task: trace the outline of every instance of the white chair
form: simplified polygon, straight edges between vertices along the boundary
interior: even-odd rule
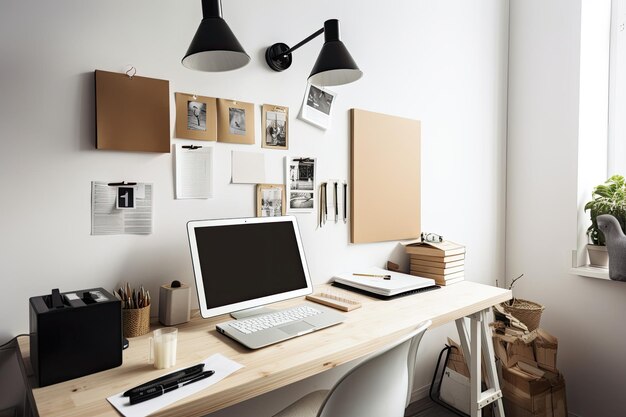
[[[338,381],[331,390],[316,391],[303,397],[278,413],[273,417],[403,417],[406,408],[409,404],[413,380],[414,365],[418,346],[425,331],[431,325],[431,321],[425,321],[409,334],[381,351],[368,358],[352,369]]]

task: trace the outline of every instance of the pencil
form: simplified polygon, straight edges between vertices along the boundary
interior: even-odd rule
[[[391,279],[391,275],[385,274],[387,275],[375,274],[371,274],[357,273],[353,273],[353,276],[364,276],[369,277],[382,278],[386,280],[390,280]]]

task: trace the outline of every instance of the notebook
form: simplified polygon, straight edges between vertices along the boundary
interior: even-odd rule
[[[356,271],[338,274],[333,277],[332,281],[339,284],[386,297],[390,297],[405,293],[428,288],[436,288],[437,286],[434,279],[420,277],[392,271],[376,267],[369,267],[367,268],[360,268]],[[385,279],[380,276],[390,276],[390,279]],[[373,276],[364,276],[366,275],[375,275]]]

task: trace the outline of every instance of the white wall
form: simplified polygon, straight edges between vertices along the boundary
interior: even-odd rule
[[[534,300],[546,306],[541,325],[559,338],[558,366],[566,378],[569,410],[575,415],[583,417],[611,417],[624,415],[626,404],[623,389],[626,379],[626,362],[623,358],[623,350],[626,340],[621,321],[626,314],[626,286],[622,283],[575,276],[568,273],[571,263],[571,251],[576,248],[578,203],[577,187],[579,136],[579,95],[581,27],[581,3],[583,16],[589,17],[587,7],[604,7],[604,2],[560,0],[519,0],[510,2],[509,129],[507,164],[507,277],[511,278],[521,273],[526,276],[515,285],[514,296]],[[602,130],[598,129],[596,141],[602,147]]]
[[[94,2],[73,0],[50,2],[6,0],[0,4],[0,70],[0,187],[4,194],[0,220],[0,274],[6,292],[0,307],[0,341],[28,330],[28,298],[58,288],[64,291],[100,286],[111,289],[125,281],[146,286],[155,295],[160,285],[175,279],[193,281],[184,224],[191,219],[254,215],[255,193],[253,185],[229,185],[231,149],[265,152],[270,176],[267,182],[283,182],[283,156],[301,155],[318,157],[318,179],[347,178],[349,141],[348,110],[354,107],[422,120],[422,228],[467,245],[466,276],[469,280],[491,284],[504,277],[504,237],[506,94],[508,3],[496,0],[394,1],[385,3],[355,0],[310,2],[279,0],[263,3],[238,0],[223,1],[225,18],[253,59],[246,68],[216,75],[191,71],[179,64],[200,21],[200,0],[180,2],[152,0]],[[173,133],[175,116],[174,91],[291,107],[290,151],[260,151],[258,134],[256,146],[215,144],[215,198],[201,201],[173,200],[172,155],[94,150],[94,69],[123,72],[131,64],[141,76],[170,80],[170,125]],[[322,43],[319,38],[295,52],[292,68],[281,74],[267,69],[262,56],[267,45],[280,41],[293,44],[317,30],[328,17],[341,20],[343,40],[366,75],[359,82],[334,89],[339,93],[330,130],[324,132],[295,119],[305,88],[305,81]],[[90,236],[90,182],[129,180],[154,183],[154,233],[149,236]],[[349,245],[348,227],[342,224],[315,230],[315,214],[298,215],[313,281],[326,282],[334,272],[369,264],[383,265],[389,257],[407,264],[396,242]],[[428,333],[422,351],[426,358],[416,386],[428,385],[436,355],[453,326]],[[393,208],[380,221],[393,222]]]

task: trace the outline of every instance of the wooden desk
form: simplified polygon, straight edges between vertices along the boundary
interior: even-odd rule
[[[249,350],[214,330],[216,323],[228,320],[228,315],[204,320],[195,316],[190,322],[178,326],[178,351],[176,368],[190,366],[216,353],[220,353],[245,366],[215,385],[159,411],[157,416],[202,416],[298,381],[375,352],[410,331],[420,322],[431,319],[434,327],[456,320],[459,328],[466,335],[463,317],[484,314],[492,305],[511,299],[511,291],[465,281],[441,289],[387,301],[379,300],[351,292],[333,288],[337,292],[344,292],[345,296],[360,301],[363,306],[346,314],[346,321],[342,324],[258,350]],[[148,335],[130,339],[130,346],[123,354],[123,366],[46,387],[32,389],[33,401],[40,416],[120,416],[105,398],[164,374],[165,370],[156,370],[148,362]],[[20,339],[19,347],[26,369],[30,368],[28,338]],[[479,333],[481,327],[472,325],[472,348],[476,349],[473,342],[481,339]],[[284,307],[303,301],[298,299],[275,304]],[[493,352],[490,334],[486,352]],[[469,349],[468,340],[461,335],[462,344]],[[327,285],[320,285],[315,290],[323,290]],[[472,414],[480,416],[480,408]],[[480,353],[480,343],[475,351]],[[471,368],[480,370],[479,365]]]

